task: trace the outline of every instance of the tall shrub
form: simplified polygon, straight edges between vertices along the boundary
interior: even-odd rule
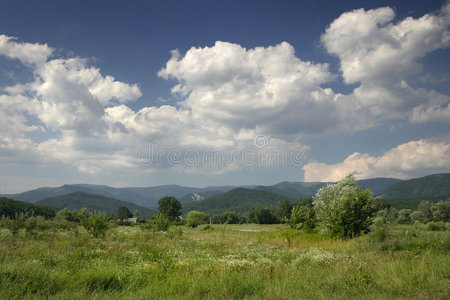
[[[363,232],[367,232],[369,228],[374,211],[373,206],[373,197],[369,189],[365,190],[359,187],[353,175],[349,175],[336,184],[328,185],[318,190],[314,198],[313,204],[317,219],[321,227],[335,237],[348,238],[356,236]]]

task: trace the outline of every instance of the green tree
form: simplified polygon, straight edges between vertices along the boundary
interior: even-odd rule
[[[245,223],[245,218],[243,217],[238,213],[234,211],[227,211],[221,214],[215,215],[212,218],[212,222],[215,224],[240,224]]]
[[[263,224],[273,224],[277,223],[277,220],[273,213],[271,209],[267,208],[263,208],[260,204],[256,204],[256,205],[250,208],[248,215],[248,223]]]
[[[328,185],[319,189],[314,198],[313,205],[319,224],[333,236],[343,238],[348,238],[359,235],[362,232],[367,232],[371,223],[371,218],[374,212],[373,205],[373,197],[369,189],[365,190],[359,187],[353,175],[349,175],[338,183],[333,185]]]
[[[285,199],[279,201],[275,209],[275,215],[280,222],[286,222],[291,217],[291,213],[293,206],[293,205],[289,200]]]
[[[432,206],[433,219],[437,221],[441,221],[448,222],[450,221],[450,199],[446,201],[440,201],[436,203]]]
[[[158,208],[159,212],[165,215],[170,219],[172,220],[176,220],[181,214],[182,205],[181,204],[175,197],[171,197],[167,196],[162,198],[158,201]]]
[[[159,214],[154,215],[149,222],[153,223],[153,227],[152,225],[154,231],[162,231],[164,232],[168,230],[172,223],[171,221],[166,215],[162,213],[157,213]]]
[[[410,210],[412,209],[402,209],[398,211],[398,216],[396,220],[397,223],[402,224],[407,224],[411,222],[411,218],[410,216],[412,211]]]
[[[302,229],[306,231],[310,231],[315,228],[317,221],[315,214],[315,212],[312,205],[307,205],[299,206],[301,205],[297,205],[292,208],[291,216],[289,222],[289,223],[292,229],[293,228]]]
[[[126,206],[119,206],[117,212],[118,217],[121,221],[132,217],[133,216],[132,214]]]
[[[420,220],[424,223],[426,223],[432,220],[433,218],[432,207],[430,202],[428,201],[421,201],[418,206],[417,211],[420,211],[423,216],[423,220]],[[411,218],[413,218],[412,215]]]
[[[193,210],[193,211],[188,212],[186,219],[186,222],[188,226],[192,227],[196,227],[199,225],[208,223],[208,217],[205,213]]]

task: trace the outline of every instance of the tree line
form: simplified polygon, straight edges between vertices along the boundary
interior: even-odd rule
[[[138,210],[133,214],[124,206],[119,207],[117,213],[118,221],[116,217],[100,212],[89,212],[85,209],[71,211],[64,209],[56,213],[54,209],[8,199],[1,199],[0,204],[0,227],[9,228],[15,235],[22,227],[32,233],[36,228],[82,226],[95,237],[102,237],[113,221],[120,225],[127,224],[130,217],[138,218],[143,228],[150,228],[157,231],[166,231],[172,225],[185,225],[193,227],[208,223],[219,224],[242,224],[246,223],[263,224],[289,224],[291,228],[307,231],[318,231],[329,234],[334,237],[349,238],[368,232],[375,219],[375,223],[394,223],[405,224],[419,222],[424,224],[429,223],[431,227],[440,230],[445,228],[445,223],[450,222],[450,200],[433,203],[426,201],[421,201],[416,210],[408,209],[399,209],[392,207],[384,200],[374,198],[369,189],[365,190],[359,186],[353,176],[349,175],[336,184],[329,184],[318,190],[314,197],[303,198],[296,201],[282,200],[272,207],[264,207],[258,204],[250,208],[246,216],[233,211],[227,211],[223,213],[210,216],[200,211],[191,211],[187,213],[186,218],[182,218],[182,204],[174,197],[167,196],[160,199],[158,203],[158,213],[154,215],[147,221],[140,219]],[[49,219],[55,220],[51,225],[47,220]]]

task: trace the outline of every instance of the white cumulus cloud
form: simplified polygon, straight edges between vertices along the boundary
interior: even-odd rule
[[[360,9],[344,13],[330,24],[320,39],[329,53],[338,56],[343,78],[346,83],[361,83],[351,95],[337,95],[336,100],[346,105],[345,110],[352,111],[352,107],[356,108],[356,112],[376,120],[387,118],[407,117],[414,122],[419,120],[423,122],[431,120],[436,116],[442,121],[450,122],[445,111],[447,106],[450,102],[450,97],[435,92],[413,87],[408,84],[408,80],[423,72],[423,66],[419,60],[430,52],[450,46],[450,3],[446,3],[439,12],[432,14],[427,14],[417,19],[408,17],[394,24],[395,11],[389,7],[384,7],[367,11]]]
[[[448,137],[440,140],[431,140],[423,139],[402,144],[386,152],[379,156],[372,156],[366,153],[360,153],[356,152],[348,156],[343,162],[335,164],[327,164],[319,162],[311,162],[303,167],[305,174],[305,181],[337,182],[350,173],[355,174],[356,179],[361,179],[377,177],[389,177],[405,179],[421,175],[448,171],[450,167],[450,140]]]
[[[206,119],[236,130],[240,128],[261,130],[268,133],[289,134],[300,133],[307,134],[321,133],[336,127],[340,121],[333,101],[334,93],[329,89],[324,89],[319,86],[333,79],[334,75],[329,72],[327,64],[317,64],[300,60],[295,54],[294,48],[286,42],[270,47],[257,47],[253,49],[246,49],[239,45],[225,42],[216,42],[213,47],[191,48],[182,57],[178,51],[174,51],[172,57],[158,75],[164,78],[175,78],[178,82],[171,91],[185,97],[179,104],[184,108],[190,110],[194,119]],[[320,116],[327,114],[327,120],[323,120]]]
[[[31,43],[25,43],[17,42],[16,38],[4,35],[0,35],[0,55],[4,55],[12,59],[19,59],[22,63],[31,65],[32,64],[41,64],[46,62],[48,58],[52,55],[53,51],[47,44]]]

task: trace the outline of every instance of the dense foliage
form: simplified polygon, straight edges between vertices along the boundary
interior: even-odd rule
[[[171,197],[167,196],[162,198],[158,201],[158,208],[159,212],[165,215],[170,219],[172,220],[176,220],[181,214],[182,205],[175,197]]]
[[[215,215],[212,218],[212,223],[215,224],[241,224],[246,223],[246,219],[238,213],[233,211],[227,211],[221,214]]]
[[[374,212],[373,205],[373,197],[369,189],[365,190],[359,187],[354,177],[349,175],[336,184],[332,185],[328,185],[320,189],[316,194],[313,201],[314,209],[319,225],[333,236],[343,238],[347,238],[356,236],[363,232],[367,232],[371,223],[371,218]]]
[[[117,215],[120,220],[125,220],[129,218],[133,217],[133,215],[130,211],[126,206],[119,206],[117,210]]]
[[[272,224],[279,223],[279,222],[271,209],[263,207],[259,204],[256,205],[250,208],[249,212],[247,217],[248,223],[263,224]]]
[[[450,198],[445,201],[441,201],[434,203],[427,201],[421,201],[414,211],[414,209],[398,209],[394,207],[387,207],[377,212],[377,216],[384,217],[388,221],[392,223],[405,224],[413,223],[417,222],[421,223],[436,222],[443,222],[445,223],[450,222]]]
[[[47,219],[55,217],[56,213],[55,209],[32,204],[20,201],[18,201],[6,198],[0,198],[0,216],[3,216],[11,218],[15,218],[15,216],[22,213],[26,215],[33,216],[42,216]]]
[[[208,222],[208,217],[205,213],[197,211],[191,211],[187,214],[186,221],[186,225],[187,225],[194,228],[198,226],[198,225],[207,224]]]
[[[259,190],[254,190],[243,188],[238,188],[228,192],[211,197],[204,200],[184,204],[183,208],[183,212],[186,213],[192,210],[201,211],[211,215],[217,214],[221,214],[227,211],[234,211],[241,214],[246,214],[252,206],[259,204],[266,207],[276,205],[281,200],[286,199],[286,197],[268,192]]]
[[[435,174],[419,178],[407,180],[391,185],[381,193],[382,197],[390,201],[422,200],[437,201],[446,199],[450,194],[450,174]]]
[[[312,231],[316,227],[317,221],[313,204],[313,198],[305,198],[300,201],[293,207],[290,218],[289,223],[292,228],[302,229],[308,232]]]

